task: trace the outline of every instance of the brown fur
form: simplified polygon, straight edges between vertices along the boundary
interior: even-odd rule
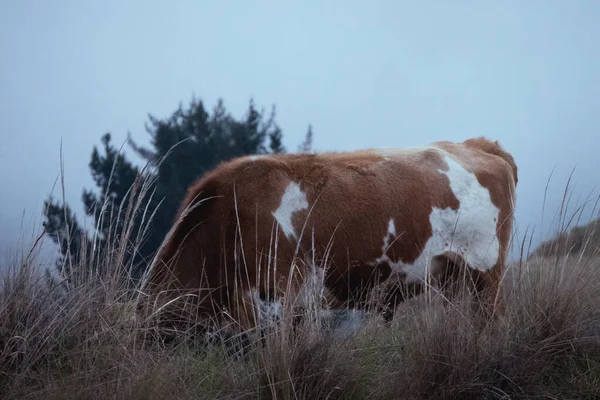
[[[325,283],[332,301],[336,306],[366,307],[371,288],[383,282],[385,304],[401,301],[424,290],[420,285],[405,285],[402,276],[393,273],[388,264],[372,265],[372,261],[380,257],[389,219],[394,218],[399,235],[390,246],[386,254],[393,260],[410,264],[418,258],[432,233],[429,217],[433,207],[458,209],[460,203],[450,188],[448,178],[436,170],[448,168],[437,150],[406,150],[402,157],[387,161],[373,150],[339,153],[271,155],[252,160],[246,156],[221,164],[191,186],[179,212],[172,236],[167,238],[157,257],[148,280],[148,289],[153,293],[166,288],[190,290],[211,288],[211,294],[196,301],[197,310],[212,315],[224,313],[246,327],[254,324],[247,291],[254,287],[264,299],[297,293],[307,272],[305,261],[314,258],[318,266],[326,261],[328,268]],[[433,144],[456,156],[466,169],[475,173],[480,184],[490,191],[492,202],[501,210],[496,229],[500,244],[500,257],[497,265],[486,274],[472,270],[453,254],[436,257],[437,276],[443,286],[451,281],[455,271],[466,266],[475,279],[477,293],[501,312],[504,306],[499,288],[511,234],[517,176],[517,167],[511,155],[504,151],[497,142],[477,137],[461,143],[439,142]],[[293,215],[293,226],[300,239],[298,255],[296,241],[287,239],[280,228],[278,232],[272,214],[279,206],[283,193],[290,182],[299,182],[310,207]],[[278,234],[276,255],[274,249],[274,233]]]

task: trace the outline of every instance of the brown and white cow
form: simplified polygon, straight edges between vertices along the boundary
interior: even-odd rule
[[[283,296],[298,296],[321,273],[323,293],[337,306],[364,308],[369,305],[369,294],[382,293],[380,311],[386,310],[386,305],[401,301],[428,288],[432,277],[445,288],[464,271],[468,271],[484,310],[502,313],[504,305],[500,285],[511,234],[517,179],[517,167],[512,157],[496,142],[478,137],[461,143],[441,142],[418,148],[374,149],[338,153],[247,156],[223,163],[191,186],[174,225],[159,251],[148,276],[147,287],[153,294],[162,289],[197,290],[196,310],[213,315],[225,315],[247,327],[257,323],[254,312],[258,303],[276,313],[281,309],[277,300]]]

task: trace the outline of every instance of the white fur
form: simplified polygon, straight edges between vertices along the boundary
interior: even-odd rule
[[[376,259],[372,266],[383,261],[387,262],[391,267],[398,271],[398,267],[395,262],[391,260],[387,254],[387,250],[391,243],[390,238],[393,240],[396,236],[396,231],[395,224],[393,218],[390,218],[388,225],[388,231],[383,239],[384,243],[382,247],[382,256]]]
[[[294,213],[304,210],[308,208],[308,203],[306,195],[301,189],[299,184],[295,182],[291,182],[286,188],[282,197],[280,205],[273,215],[281,228],[288,239],[292,238],[297,239],[297,235],[292,222],[292,217]]]
[[[248,159],[251,161],[255,161],[259,159],[264,159],[270,157],[267,155],[251,155],[253,156],[248,156]]]
[[[448,167],[447,171],[437,170],[441,173],[447,175],[450,182],[450,187],[460,204],[458,210],[433,208],[429,218],[432,228],[432,236],[427,242],[420,256],[411,264],[406,264],[399,261],[393,263],[385,252],[390,242],[390,237],[396,236],[396,227],[392,218],[389,222],[387,234],[384,238],[384,254],[375,261],[387,261],[394,271],[407,274],[407,282],[424,281],[429,276],[430,263],[433,256],[441,254],[446,251],[452,251],[462,256],[472,267],[482,271],[489,270],[497,263],[499,255],[499,242],[496,232],[496,227],[499,214],[499,209],[492,203],[489,191],[480,185],[475,175],[469,172],[450,155],[444,152],[444,159]]]
[[[306,262],[308,269],[301,272],[304,278],[298,292],[295,297],[294,305],[312,310],[318,313],[321,311],[323,302],[326,298],[326,288],[324,283],[325,275],[325,269],[316,265],[311,262]],[[247,292],[252,299],[257,313],[259,324],[262,328],[281,320],[283,312],[283,297],[278,298],[274,301],[266,301],[261,299],[257,290],[253,289]],[[326,312],[323,316],[327,317]]]
[[[395,157],[402,156],[413,153],[425,150],[432,147],[426,145],[424,146],[418,146],[398,148],[384,148],[374,149],[375,153],[383,157],[387,160]]]
[[[252,299],[253,300],[258,317],[259,326],[264,327],[272,324],[277,322],[281,319],[283,306],[281,300],[283,299],[278,299],[278,301],[265,301],[260,298],[259,293],[255,290],[250,290],[249,294]]]
[[[298,294],[297,301],[301,307],[314,309],[319,308],[321,304],[326,298],[327,289],[325,283],[326,271],[324,267],[315,264],[314,260],[305,259],[306,270],[301,272],[303,277],[303,281]]]
[[[393,218],[391,218],[388,223],[388,237],[389,235],[393,236],[396,236],[396,231],[395,224]]]

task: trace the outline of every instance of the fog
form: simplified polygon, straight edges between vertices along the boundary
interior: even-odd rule
[[[571,206],[582,205],[600,181],[594,165],[600,142],[598,131],[600,95],[599,2],[536,1],[466,2],[381,1],[225,2],[98,1],[24,1],[0,3],[0,254],[9,254],[31,242],[41,229],[43,201],[54,187],[55,196],[60,198],[60,146],[64,155],[65,197],[80,217],[83,212],[81,190],[94,187],[88,167],[91,150],[104,132],[111,132],[116,144],[121,144],[129,131],[140,144],[149,140],[144,128],[148,113],[163,118],[196,95],[212,107],[221,96],[230,112],[241,117],[251,97],[261,106],[277,105],[277,119],[283,130],[285,147],[293,151],[302,140],[309,123],[314,127],[314,147],[316,151],[412,146],[439,140],[459,141],[481,135],[498,141],[514,156],[520,168],[515,231],[520,235],[535,227],[534,244],[551,234],[552,220],[559,207],[568,177],[573,172]],[[546,183],[553,170],[544,210],[542,214]]]

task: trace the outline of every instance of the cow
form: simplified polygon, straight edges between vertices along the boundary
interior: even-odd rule
[[[255,327],[265,318],[282,313],[281,298],[295,298],[299,308],[311,300],[302,294],[311,286],[333,307],[347,307],[363,310],[374,308],[390,321],[396,304],[426,291],[436,284],[447,300],[456,295],[458,279],[466,273],[471,281],[478,308],[493,318],[504,315],[505,303],[500,284],[507,259],[516,199],[517,167],[513,157],[496,142],[479,136],[460,143],[441,141],[414,148],[364,149],[358,151],[244,156],[222,163],[191,185],[171,229],[153,261],[144,286],[148,293],[192,294],[195,313],[236,322],[243,330]]]

